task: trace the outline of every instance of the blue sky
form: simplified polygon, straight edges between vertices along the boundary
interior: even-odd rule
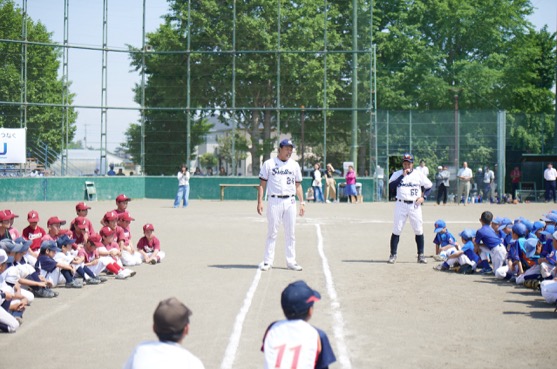
[[[88,106],[101,105],[101,53],[97,51],[69,50],[69,78],[72,82],[71,91],[76,94],[75,104]],[[125,49],[127,44],[141,46],[143,0],[113,0],[108,2],[109,15],[108,24],[108,47]],[[102,0],[72,0],[69,5],[69,43],[98,47],[102,45]],[[132,87],[140,81],[140,76],[130,68],[127,53],[109,53],[108,62],[108,106],[129,107],[139,107],[133,101]],[[28,0],[28,13],[34,21],[40,20],[53,34],[53,41],[63,43],[63,0]],[[138,112],[131,110],[108,110],[108,124],[107,145],[111,152],[125,140],[124,133],[130,123],[139,121]],[[75,140],[86,141],[87,146],[100,147],[100,112],[96,109],[78,109],[77,130]],[[557,0],[530,0],[535,10],[530,20],[538,29],[547,24],[550,32],[555,32],[557,21]],[[167,12],[167,0],[146,0],[146,32],[154,31],[161,22],[160,17]],[[15,0],[20,6],[21,1]]]

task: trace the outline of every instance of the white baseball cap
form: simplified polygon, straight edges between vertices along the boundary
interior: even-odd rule
[[[0,249],[0,265],[5,263],[6,261],[7,263],[8,257],[6,251],[4,249]]]

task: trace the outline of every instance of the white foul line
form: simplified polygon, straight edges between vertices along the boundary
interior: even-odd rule
[[[322,265],[325,278],[327,291],[331,302],[331,308],[333,312],[333,330],[337,345],[338,353],[338,360],[342,369],[352,369],[345,340],[344,327],[344,320],[340,308],[340,304],[337,298],[337,294],[334,285],[331,271],[329,266],[328,261],[323,249],[323,240],[320,225],[316,223],[318,243],[318,251],[322,260]]]
[[[222,362],[220,368],[223,369],[231,369],[233,365],[238,347],[245,319],[250,307],[256,290],[261,277],[261,270],[258,268],[253,281],[247,293],[240,311],[236,317],[232,335],[231,336]]]

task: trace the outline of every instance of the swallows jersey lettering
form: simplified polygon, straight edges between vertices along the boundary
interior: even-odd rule
[[[291,171],[287,169],[283,169],[275,167],[275,168],[272,169],[272,175],[292,175],[295,174]]]

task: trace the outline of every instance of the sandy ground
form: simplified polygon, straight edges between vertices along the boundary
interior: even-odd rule
[[[255,201],[192,201],[188,209],[173,209],[169,200],[135,200],[130,203],[129,211],[136,220],[132,225],[133,240],[138,241],[143,223],[152,222],[168,257],[162,264],[138,266],[136,277],[122,281],[111,279],[103,285],[87,286],[80,290],[58,289],[60,296],[55,299],[36,299],[24,316],[24,325],[14,334],[0,334],[0,355],[3,368],[120,368],[136,344],[144,340],[157,339],[152,332],[152,312],[161,299],[175,295],[193,310],[190,334],[183,344],[204,362],[206,368],[228,368],[249,369],[262,367],[261,338],[268,323],[281,318],[280,293],[287,284],[301,278],[323,294],[311,323],[326,330],[339,360],[331,368],[423,368],[466,367],[485,368],[503,365],[507,368],[548,367],[554,364],[554,355],[545,353],[543,348],[554,339],[553,322],[557,315],[538,293],[488,276],[455,274],[435,272],[433,259],[426,265],[416,264],[416,249],[412,229],[408,223],[400,239],[398,264],[386,265],[394,207],[393,203],[337,204],[308,204],[306,217],[298,218],[297,233],[298,262],[305,268],[301,273],[285,269],[282,234],[279,239],[274,270],[261,273],[256,266],[262,259],[267,217],[257,215]],[[449,230],[456,234],[464,228],[479,228],[479,216],[483,210],[491,210],[495,215],[536,219],[553,208],[552,204],[439,206],[429,203],[423,206],[427,256],[433,254],[433,223],[440,218],[446,220]],[[49,216],[56,215],[69,221],[75,216],[74,202],[20,202],[0,205],[20,215],[15,224],[20,230],[26,226],[26,213],[32,209],[39,211],[43,227]],[[97,226],[104,212],[114,208],[113,201],[91,203],[90,217]]]

